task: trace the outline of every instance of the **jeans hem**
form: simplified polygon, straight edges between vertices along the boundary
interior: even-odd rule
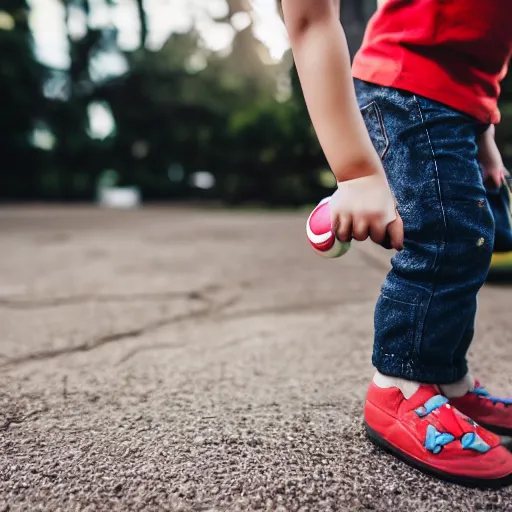
[[[455,383],[464,377],[468,372],[468,367],[466,359],[449,366],[431,366],[423,364],[420,361],[413,358],[404,358],[396,354],[387,354],[374,355],[372,362],[376,369],[381,373],[389,376],[401,378],[427,384],[438,384],[438,385]]]

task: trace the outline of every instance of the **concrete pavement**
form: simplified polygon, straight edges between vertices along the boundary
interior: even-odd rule
[[[512,510],[512,489],[479,492],[446,485],[419,474],[372,447],[363,436],[362,411],[365,390],[373,372],[370,363],[373,306],[388,265],[389,253],[364,243],[354,247],[343,259],[328,262],[311,253],[304,236],[305,213],[250,213],[178,208],[151,208],[133,212],[104,211],[91,208],[1,208],[0,214],[0,511],[37,510],[89,511],[168,510],[226,510],[449,511]],[[478,334],[470,354],[473,369],[490,388],[512,394],[512,294],[510,288],[486,286],[481,295]]]

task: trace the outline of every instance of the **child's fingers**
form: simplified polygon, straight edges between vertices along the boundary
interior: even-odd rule
[[[493,179],[496,186],[498,188],[501,186],[504,178],[504,173],[503,169],[499,169],[493,173]]]
[[[352,216],[348,215],[340,215],[338,218],[337,225],[335,229],[336,238],[343,242],[350,242],[352,238],[353,222]]]
[[[372,241],[377,244],[384,244],[386,238],[387,232],[387,227],[384,222],[374,222],[370,227],[369,235]]]
[[[500,187],[508,171],[503,167],[499,167],[495,168],[484,168],[484,182],[487,187],[491,187],[494,186],[498,188]]]
[[[369,235],[369,224],[368,220],[363,217],[359,217],[361,218],[356,218],[353,224],[353,238],[358,241],[363,241],[367,239]]]
[[[390,236],[388,232],[386,232],[384,240],[380,243],[381,246],[386,249],[389,250],[393,249],[393,248],[391,244],[391,240]]]
[[[390,240],[390,244],[393,249],[400,251],[403,249],[404,237],[404,231],[403,222],[400,216],[397,211],[397,219],[388,225],[387,230]]]

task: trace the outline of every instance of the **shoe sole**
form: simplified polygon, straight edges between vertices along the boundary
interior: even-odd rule
[[[474,478],[476,477],[455,475],[435,468],[423,463],[412,457],[400,451],[376,432],[365,422],[364,423],[368,438],[374,445],[395,457],[411,467],[423,473],[449,483],[452,483],[466,487],[485,489],[496,489],[508,486],[512,484],[512,474],[494,480]]]

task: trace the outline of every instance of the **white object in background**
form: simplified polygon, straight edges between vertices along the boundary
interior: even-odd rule
[[[141,203],[141,199],[140,190],[136,187],[104,187],[99,192],[99,204],[104,207],[116,209],[131,209],[139,207]]]

